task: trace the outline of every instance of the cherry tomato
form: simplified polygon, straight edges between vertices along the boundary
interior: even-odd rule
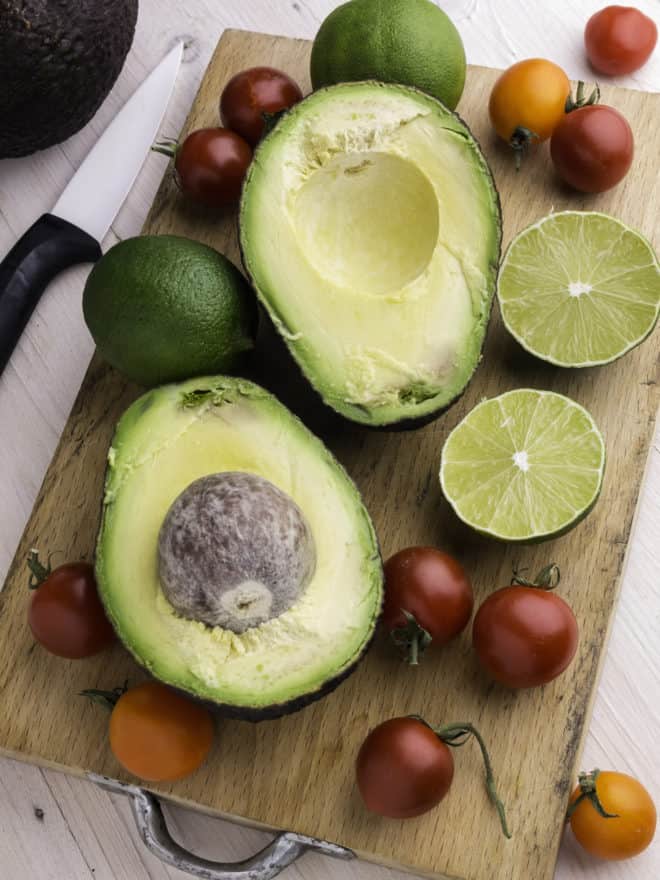
[[[471,736],[475,738],[481,750],[486,772],[486,785],[490,799],[497,810],[504,835],[510,837],[506,821],[505,809],[496,791],[491,762],[484,742],[479,732],[470,724],[453,724],[435,729],[418,717],[399,717],[383,722],[371,731],[360,748],[356,764],[357,785],[366,807],[371,811],[390,818],[409,818],[421,815],[437,805],[447,794],[451,786],[454,773],[454,763],[450,748],[463,746]]]
[[[656,825],[656,808],[648,792],[640,782],[628,775],[609,771],[596,772],[581,775],[580,784],[572,794],[569,808],[570,824],[575,837],[583,848],[596,857],[609,860],[621,860],[636,856],[648,847],[654,836]],[[591,793],[584,794],[585,789],[589,792],[593,789],[600,805],[610,818],[600,815]]]
[[[192,132],[176,150],[175,157],[175,170],[180,187],[183,193],[195,200],[211,206],[222,207],[238,200],[246,173],[252,159],[252,149],[237,133],[221,128],[207,128]]]
[[[594,105],[579,108],[566,114],[553,133],[550,145],[551,158],[557,171],[564,181],[582,192],[593,193],[605,191],[620,182],[627,173],[631,165],[634,152],[634,140],[632,131],[626,119],[614,108],[603,105]]]
[[[646,63],[656,45],[658,33],[655,22],[636,8],[613,5],[605,8],[594,14],[589,20],[585,29],[585,45],[588,58],[593,68],[598,72],[609,75],[617,75],[628,74],[636,70]]]
[[[28,622],[35,639],[52,654],[69,659],[79,659],[91,656],[107,648],[116,638],[98,595],[93,566],[84,562],[65,564],[52,571],[42,567],[34,550],[30,558],[31,570],[33,563],[40,568],[40,576],[28,609]]]
[[[359,751],[356,770],[358,787],[365,804],[370,811],[392,818],[406,818],[421,815],[439,803],[446,795],[451,785],[454,773],[454,761],[449,747],[439,739],[432,729],[419,719],[402,717],[385,721],[370,732]]]
[[[578,645],[578,625],[573,611],[563,599],[540,587],[515,584],[496,591],[487,598],[478,610],[473,623],[473,644],[481,665],[494,680],[510,688],[528,688],[548,683],[562,673],[571,663]]]
[[[133,775],[149,781],[169,781],[179,779],[191,773],[201,765],[210,751],[214,734],[213,720],[208,709],[158,682],[150,681],[123,692],[117,701],[110,718],[109,735],[111,749],[117,760]]]
[[[489,104],[490,119],[498,135],[518,150],[531,141],[540,142],[548,139],[564,114],[566,100],[570,92],[570,83],[564,71],[554,63],[544,59],[528,59],[517,63],[502,73],[496,82],[491,93]]]
[[[385,563],[385,599],[383,615],[383,623],[392,633],[397,643],[405,647],[409,662],[416,664],[419,651],[424,648],[429,637],[436,644],[443,645],[459,634],[467,625],[473,610],[473,592],[468,576],[460,563],[448,554],[431,547],[410,547],[395,554]]]
[[[254,67],[239,73],[230,80],[223,91],[220,102],[220,112],[222,124],[239,134],[254,147],[262,137],[265,125],[264,114],[272,114],[289,108],[303,99],[302,91],[293,79],[281,71],[268,67]]]

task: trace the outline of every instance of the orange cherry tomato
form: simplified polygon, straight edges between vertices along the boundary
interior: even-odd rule
[[[214,725],[210,712],[204,706],[189,699],[159,682],[149,681],[126,691],[119,697],[110,717],[109,736],[111,749],[118,761],[132,774],[148,781],[169,781],[179,779],[195,771],[205,760],[210,750],[214,734]]]
[[[640,782],[626,774],[608,771],[595,771],[591,774],[583,774],[577,787],[571,796],[570,805],[574,804],[582,795],[582,799],[572,811],[569,805],[570,824],[575,837],[582,847],[594,856],[607,860],[623,860],[637,855],[648,847],[654,836],[656,825],[656,808],[648,792]],[[599,802],[606,813],[611,814],[610,818],[601,815],[591,797],[583,794],[585,783],[587,788],[594,787]]]
[[[536,58],[520,61],[501,74],[492,90],[489,103],[489,113],[492,124],[500,138],[511,144],[514,148],[521,149],[526,143],[546,141],[564,115],[566,100],[570,92],[570,83],[564,71],[551,61]]]

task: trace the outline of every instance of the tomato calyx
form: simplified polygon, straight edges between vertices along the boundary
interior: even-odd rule
[[[50,554],[45,566],[39,558],[39,554],[37,548],[32,548],[29,552],[27,560],[27,564],[30,571],[30,575],[28,585],[30,590],[36,590],[45,582],[52,572],[51,559],[53,554]]]
[[[518,585],[550,591],[554,590],[560,582],[561,576],[559,566],[555,563],[550,563],[541,569],[533,580],[526,579],[521,573],[526,569],[513,568],[512,585]]]
[[[261,140],[262,140],[273,130],[281,118],[285,115],[289,108],[285,108],[274,112],[264,111],[261,114],[264,124],[263,133],[262,131]]]
[[[405,662],[412,666],[419,665],[419,659],[427,648],[432,642],[432,635],[418,622],[413,614],[402,608],[402,612],[406,621],[405,625],[392,629],[390,635],[394,644],[401,650]]]
[[[596,82],[592,91],[588,98],[585,95],[585,83],[582,81],[578,81],[575,100],[570,92],[566,99],[565,110],[567,114],[583,107],[597,104],[600,100],[601,94],[599,85]]]
[[[516,171],[520,170],[522,158],[532,145],[540,141],[539,135],[535,132],[523,126],[516,126],[509,140],[509,144],[514,151],[515,159]]]
[[[576,799],[569,807],[567,813],[566,820],[569,820],[580,803],[588,799],[594,808],[601,817],[606,819],[619,818],[619,814],[608,813],[603,806],[598,796],[596,785],[600,770],[596,769],[590,772],[583,772],[579,774],[578,783],[580,790],[580,794]]]
[[[113,710],[121,696],[127,692],[128,688],[128,680],[125,680],[124,684],[111,690],[93,689],[86,689],[80,692],[78,696],[83,696],[111,711]]]
[[[165,138],[164,140],[157,142],[151,147],[151,151],[164,155],[171,159],[176,157],[177,154],[180,149],[181,145],[177,139]]]
[[[458,722],[438,727],[433,727],[420,716],[412,715],[408,717],[420,722],[430,728],[441,742],[452,748],[462,747],[472,736],[476,740],[481,751],[485,769],[485,778],[488,795],[498,814],[503,834],[508,839],[512,837],[507,821],[505,807],[497,792],[492,764],[488,750],[483,737],[475,726],[468,722]]]

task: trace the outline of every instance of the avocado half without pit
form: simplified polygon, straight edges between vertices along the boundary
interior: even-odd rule
[[[355,485],[319,439],[271,395],[250,381],[214,376],[156,388],[134,402],[119,420],[108,457],[102,521],[97,543],[96,569],[99,592],[112,622],[124,644],[157,679],[218,705],[224,714],[251,720],[276,717],[303,707],[336,687],[357,665],[371,640],[382,605],[383,572],[375,531]]]
[[[491,309],[500,250],[501,220],[498,196],[486,161],[465,123],[435,99],[407,86],[359,81],[319,90],[287,112],[259,146],[244,185],[240,211],[240,236],[244,263],[263,306],[307,379],[330,407],[351,420],[373,426],[422,423],[436,417],[462,393],[478,362]]]

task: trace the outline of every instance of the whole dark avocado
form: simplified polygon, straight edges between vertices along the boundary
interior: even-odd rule
[[[133,40],[138,10],[138,0],[0,0],[0,158],[23,156],[65,140],[84,126],[92,117],[111,89],[120,72]]]

